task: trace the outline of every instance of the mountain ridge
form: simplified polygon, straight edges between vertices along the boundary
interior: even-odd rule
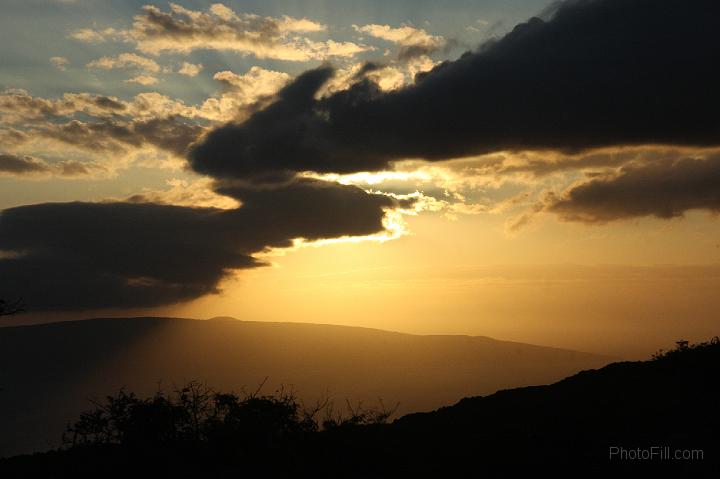
[[[57,444],[65,425],[89,405],[88,399],[114,394],[123,387],[141,394],[150,394],[161,385],[166,388],[198,379],[219,390],[254,389],[265,380],[267,390],[290,385],[304,400],[312,402],[326,395],[337,401],[376,403],[380,398],[388,404],[400,403],[398,414],[432,410],[466,396],[487,394],[503,388],[550,382],[580,370],[598,367],[610,362],[612,358],[586,353],[471,336],[414,335],[359,327],[305,323],[277,323],[224,319],[212,321],[162,317],[140,317],[132,318],[102,318],[0,328],[0,375],[0,420],[7,432],[0,435],[0,456],[35,451]]]
[[[208,318],[197,318],[166,316],[130,316],[126,317],[98,316],[79,319],[27,324],[0,325],[0,330],[7,328],[27,328],[60,324],[77,323],[89,321],[116,321],[151,320],[168,320],[210,322],[237,322],[245,324],[261,325],[327,327],[365,331],[373,331],[388,334],[394,334],[413,337],[434,338],[469,338],[492,341],[498,343],[524,346],[576,353],[605,358],[610,361],[622,361],[623,359],[619,356],[556,346],[499,339],[491,336],[468,334],[433,334],[412,333],[372,327],[345,325],[329,323],[319,323],[300,321],[268,321],[240,319],[232,316],[216,316]]]

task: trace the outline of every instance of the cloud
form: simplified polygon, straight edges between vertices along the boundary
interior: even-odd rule
[[[210,207],[224,209],[234,209],[241,206],[237,200],[227,196],[220,195],[213,190],[214,180],[205,177],[190,181],[174,178],[166,181],[166,189],[145,189],[140,193],[134,195],[124,200],[139,203],[150,203],[192,207]]]
[[[93,68],[109,70],[112,69],[120,69],[131,68],[154,73],[159,72],[161,68],[154,60],[132,53],[122,53],[115,57],[104,56],[87,64],[87,68]]]
[[[429,34],[423,29],[407,25],[399,27],[392,27],[388,25],[373,24],[363,26],[353,25],[353,27],[357,32],[366,34],[386,41],[395,43],[400,46],[399,59],[404,60],[424,55],[429,55],[438,51],[445,49],[449,46],[449,42],[442,37]]]
[[[205,129],[201,126],[184,122],[175,117],[139,119],[127,121],[113,119],[91,122],[86,122],[75,120],[60,124],[48,124],[34,131],[36,136],[53,139],[64,143],[99,153],[123,153],[126,147],[140,148],[146,145],[150,145],[172,153],[178,156],[182,156],[187,152],[188,146],[200,136]]]
[[[275,94],[291,80],[291,76],[285,73],[253,66],[245,74],[239,74],[229,71],[217,72],[212,78],[221,83],[225,89],[221,95],[206,99],[198,109],[198,116],[216,121],[224,121],[237,120],[256,110],[258,105],[265,101],[271,100]]]
[[[280,17],[265,17],[253,14],[237,13],[222,4],[214,4],[206,11],[195,11],[170,2],[170,11],[164,11],[153,5],[144,6],[141,13],[135,16],[132,27],[126,30],[108,28],[99,30],[87,29],[76,30],[69,36],[80,41],[97,43],[109,40],[120,40],[134,43],[139,51],[150,54],[158,54],[168,52],[188,53],[195,50],[225,50],[254,55],[258,58],[294,61],[325,60],[333,57],[346,58],[371,50],[372,47],[351,42],[339,42],[332,40],[315,40],[305,35],[326,31],[326,26],[306,18]]]
[[[156,84],[159,80],[155,77],[147,75],[139,75],[125,81],[125,83],[132,83],[147,86]]]
[[[174,99],[165,95],[155,92],[144,92],[135,96],[131,101],[126,103],[127,113],[131,118],[140,118],[144,119],[159,118],[166,118],[172,116],[181,116],[187,118],[193,118],[198,116],[196,109],[191,106],[186,105],[182,100]]]
[[[720,15],[720,4],[710,0],[671,1],[658,8],[652,0],[580,0],[562,3],[547,22],[536,18],[515,27],[508,35],[418,76],[414,85],[386,93],[364,78],[348,89],[320,99],[316,95],[333,76],[333,70],[325,66],[300,75],[279,93],[277,101],[240,124],[228,125],[215,129],[191,153],[192,166],[202,173],[230,175],[240,178],[269,173],[307,171],[342,173],[386,169],[392,161],[409,158],[443,160],[505,150],[558,150],[570,152],[610,146],[651,144],[705,146],[720,144],[718,116],[720,93],[714,83],[714,64],[720,52],[712,19]]]
[[[75,159],[88,153],[103,153],[104,173],[111,173],[138,160],[147,166],[164,166],[179,167],[188,145],[200,136],[208,123],[236,120],[257,109],[261,104],[271,101],[273,95],[292,78],[284,73],[254,67],[244,74],[237,74],[227,71],[217,73],[214,78],[223,85],[222,92],[196,105],[189,105],[180,100],[155,92],[143,92],[128,100],[88,93],[67,93],[58,98],[45,98],[33,96],[25,90],[11,89],[0,91],[0,144],[4,153],[41,159],[65,157]],[[166,152],[172,153],[174,158],[167,158]],[[134,80],[149,83],[141,78]]]
[[[365,79],[369,80],[378,85],[381,90],[386,91],[399,89],[407,84],[407,78],[401,69],[395,66],[373,62],[367,62],[363,63],[355,63],[336,70],[333,75],[320,89],[315,96],[320,98],[329,96],[340,91],[347,90],[360,80]]]
[[[230,71],[225,71],[217,72],[213,77],[213,79],[220,82],[226,87],[239,90],[249,98],[254,99],[275,94],[281,87],[288,83],[291,77],[286,73],[263,69],[263,68],[253,65],[247,73],[240,75]],[[251,103],[249,99],[246,103]]]
[[[720,212],[720,153],[703,158],[671,158],[640,164],[623,165],[616,173],[592,177],[572,186],[560,195],[549,194],[544,201],[544,209],[556,214],[565,221],[578,221],[588,223],[603,223],[611,221],[646,216],[653,216],[666,219],[683,216],[688,210],[707,210],[715,213]]]
[[[61,71],[65,71],[66,70],[68,65],[69,65],[69,61],[67,58],[59,56],[54,56],[50,58],[50,63],[56,68]]]
[[[102,43],[108,40],[119,41],[130,41],[129,31],[125,30],[120,30],[109,27],[107,28],[98,30],[86,28],[76,30],[70,33],[69,37],[76,40],[89,43]]]
[[[45,176],[52,175],[66,177],[74,177],[90,175],[92,170],[101,169],[101,167],[92,163],[83,163],[75,161],[64,161],[51,164],[43,160],[29,156],[20,156],[9,154],[0,154],[0,176],[7,175],[22,177]]]
[[[19,156],[4,154],[0,154],[0,174],[7,174],[20,175],[44,172],[48,172],[48,165],[41,161],[28,156]]]
[[[143,307],[169,304],[219,292],[219,283],[234,270],[252,268],[263,265],[252,256],[268,248],[292,246],[294,238],[313,240],[351,235],[367,235],[382,231],[385,211],[396,206],[398,201],[386,196],[368,193],[356,187],[309,180],[299,180],[271,188],[249,188],[237,185],[223,185],[222,191],[242,199],[242,207],[234,209],[197,208],[138,202],[84,203],[51,203],[6,209],[0,215],[0,251],[11,253],[0,257],[0,290],[13,297],[22,297],[32,311]]]
[[[0,127],[0,143],[5,149],[17,147],[17,146],[27,142],[29,138],[27,134],[23,131],[10,127]]]
[[[705,155],[716,150],[697,148],[665,147],[653,145],[603,148],[577,154],[565,154],[561,152],[539,151],[504,152],[487,154],[464,160],[463,167],[474,174],[495,178],[498,182],[509,179],[518,180],[525,180],[529,183],[537,183],[538,180],[551,175],[576,175],[580,172],[594,175],[611,172],[621,166],[632,163],[637,165],[684,155]]]
[[[183,62],[178,72],[179,74],[191,77],[195,77],[201,72],[203,68],[203,64],[194,64],[187,62]]]
[[[11,124],[29,121],[43,120],[82,113],[94,116],[110,116],[124,112],[127,107],[125,103],[114,97],[87,93],[66,93],[60,98],[56,100],[34,97],[25,90],[19,89],[10,89],[0,92],[0,121],[4,124]]]
[[[167,192],[144,191],[124,201],[35,205],[9,209],[0,214],[0,290],[23,297],[36,310],[155,306],[188,300],[217,292],[223,279],[234,271],[259,266],[258,254],[270,248],[289,248],[301,237],[308,241],[383,233],[389,215],[406,208],[453,212],[493,211],[529,201],[524,193],[497,204],[467,203],[458,190],[449,191],[447,201],[420,194],[379,194],[326,180],[330,175],[385,170],[401,159],[445,160],[493,153],[499,157],[485,164],[491,174],[545,175],[569,169],[599,169],[563,193],[546,196],[508,226],[518,229],[539,213],[547,210],[567,220],[598,222],[644,215],[674,218],[693,208],[718,211],[716,156],[631,159],[599,154],[596,149],[651,145],[679,145],[696,148],[717,144],[719,94],[712,75],[719,48],[712,32],[720,5],[705,0],[669,1],[661,9],[649,0],[578,0],[560,4],[546,20],[534,19],[456,60],[436,65],[424,54],[407,61],[418,72],[412,85],[401,87],[395,67],[368,64],[339,71],[325,65],[295,77],[257,67],[243,74],[219,71],[214,78],[225,86],[222,94],[196,107],[153,92],[126,101],[82,93],[51,100],[14,90],[0,94],[0,115],[9,122],[0,132],[15,149],[30,137],[60,143],[113,157],[150,147],[187,159],[194,170],[213,179],[203,186],[173,184]],[[169,12],[146,6],[127,33],[108,32],[108,36],[131,39],[142,53],[185,52],[203,48],[231,50],[267,58],[291,60],[326,59],[331,49],[352,56],[366,47],[304,38],[325,28],[312,20],[239,14],[220,4],[199,12],[171,4]],[[49,162],[10,150],[5,168],[32,168]],[[380,25],[376,33],[412,46],[395,28]],[[210,131],[190,119],[230,121]],[[324,180],[306,178],[305,172],[314,172]],[[187,206],[198,200],[204,207]]]

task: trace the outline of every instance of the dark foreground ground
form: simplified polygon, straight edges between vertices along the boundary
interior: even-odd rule
[[[466,477],[515,477],[524,472],[529,476],[622,477],[719,477],[720,433],[720,345],[717,340],[692,347],[683,347],[649,361],[613,363],[601,369],[585,371],[551,385],[504,390],[486,397],[465,398],[455,405],[427,413],[407,415],[391,423],[383,423],[384,417],[355,411],[355,417],[319,422],[298,412],[291,398],[212,396],[201,422],[192,422],[192,414],[176,420],[165,398],[142,401],[128,395],[116,397],[114,413],[104,405],[75,425],[75,445],[62,450],[0,460],[0,477],[313,477],[317,478]],[[111,415],[125,418],[109,429],[102,429]],[[198,396],[178,394],[185,407]]]

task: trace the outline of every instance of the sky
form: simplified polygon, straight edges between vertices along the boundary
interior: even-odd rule
[[[653,2],[649,0],[491,1],[328,1],[166,2],[77,0],[4,0],[0,20],[0,292],[0,298],[21,299],[27,312],[4,322],[8,325],[98,316],[163,315],[342,324],[424,334],[469,334],[631,357],[643,357],[680,339],[695,341],[717,336],[720,276],[720,129],[714,69],[720,46],[711,31],[720,6],[705,0]]]

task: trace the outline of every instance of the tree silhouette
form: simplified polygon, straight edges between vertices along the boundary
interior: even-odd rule
[[[13,302],[5,301],[7,300],[0,299],[0,316],[8,316],[23,312],[22,305],[22,300],[17,300]]]
[[[91,401],[95,408],[83,413],[75,423],[69,426],[64,436],[65,445],[71,447],[85,445],[112,444],[144,448],[154,448],[172,445],[211,444],[216,447],[234,446],[244,449],[253,449],[259,446],[270,447],[306,439],[310,435],[323,429],[348,428],[387,423],[396,409],[387,410],[380,400],[380,408],[366,408],[359,404],[355,407],[347,402],[347,414],[335,411],[331,402],[326,399],[309,408],[300,403],[293,392],[282,388],[271,395],[261,395],[259,390],[239,396],[233,393],[217,392],[200,382],[192,381],[170,393],[159,391],[152,397],[140,398],[133,393],[122,390],[114,396],[107,396],[105,401]]]

